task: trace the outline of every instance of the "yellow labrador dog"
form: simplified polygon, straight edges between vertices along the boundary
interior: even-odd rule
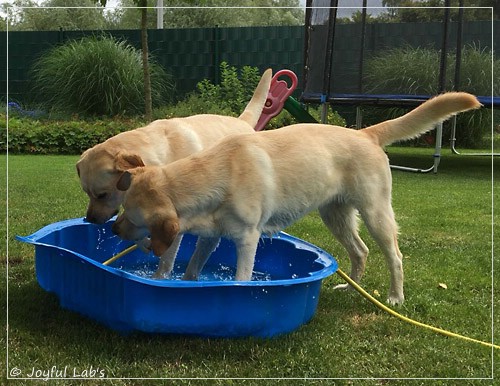
[[[238,118],[234,117],[204,114],[189,117],[157,120],[144,127],[121,133],[85,151],[76,165],[82,188],[87,194],[90,200],[86,216],[88,221],[94,223],[104,223],[117,213],[122,201],[123,194],[116,189],[116,184],[121,172],[116,166],[116,161],[118,154],[123,152],[140,157],[146,165],[161,165],[169,163],[197,152],[213,144],[218,140],[230,134],[241,133],[251,133],[259,118],[268,95],[272,72],[269,68],[263,75],[255,91],[251,100],[244,111]]]
[[[250,101],[243,112],[238,118],[234,117],[206,114],[180,118],[157,120],[144,127],[121,133],[85,151],[76,165],[82,188],[87,194],[90,200],[87,211],[86,218],[89,222],[100,224],[105,222],[118,213],[123,197],[123,192],[116,189],[118,179],[123,171],[117,165],[118,154],[126,154],[133,157],[139,157],[147,165],[161,165],[169,163],[197,152],[213,144],[218,140],[228,135],[238,133],[253,133],[267,98],[273,71],[269,68],[264,73]],[[178,237],[169,254],[175,256],[182,237]],[[168,271],[171,267],[163,267],[155,276],[160,277],[161,271]],[[141,246],[147,247],[147,238]],[[164,258],[162,262],[171,260],[171,258]]]
[[[151,246],[155,255],[162,255],[181,232],[188,232],[203,236],[203,243],[190,260],[184,278],[195,280],[221,236],[231,238],[237,246],[237,261],[236,280],[250,280],[258,241],[262,233],[275,233],[317,208],[324,223],[347,250],[351,261],[351,278],[358,282],[363,274],[368,253],[368,249],[358,235],[358,212],[385,255],[391,275],[391,281],[388,300],[390,304],[402,303],[404,299],[402,257],[397,241],[398,230],[391,203],[391,173],[387,157],[382,147],[398,140],[409,139],[429,130],[437,123],[456,113],[481,107],[475,96],[465,93],[446,93],[427,101],[404,116],[357,131],[340,127],[316,124],[299,124],[276,130],[249,135],[244,134],[227,137],[211,148],[163,167],[143,167],[142,160],[136,157],[122,157],[118,160],[121,170],[130,169],[118,179],[117,189],[125,191],[124,210],[113,226],[113,231],[124,239],[139,240],[151,234]]]

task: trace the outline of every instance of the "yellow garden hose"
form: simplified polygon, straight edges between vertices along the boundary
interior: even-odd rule
[[[494,345],[493,343],[485,342],[464,336],[451,332],[432,326],[413,320],[396,312],[373,297],[355,282],[346,274],[341,269],[336,269],[339,276],[360,293],[364,297],[382,310],[406,322],[438,333],[450,337],[458,338],[467,341],[479,344],[496,349],[500,349],[500,345]],[[103,265],[108,265],[128,253],[138,248],[138,244],[135,244],[130,247],[117,254],[104,262]]]
[[[492,347],[496,349],[500,349],[500,345],[494,345],[493,343],[485,342],[464,336],[454,333],[435,327],[419,322],[404,316],[398,313],[386,306],[382,303],[373,297],[355,282],[346,274],[342,270],[338,269],[337,272],[344,280],[361,294],[361,295],[374,304],[379,308],[396,317],[406,322],[414,325],[420,327],[431,330],[440,334],[450,337],[458,338],[464,340],[480,344],[485,346]]]
[[[119,253],[102,263],[104,265],[108,265],[120,258],[126,254],[138,248],[138,246],[139,245],[135,244],[133,245]]]

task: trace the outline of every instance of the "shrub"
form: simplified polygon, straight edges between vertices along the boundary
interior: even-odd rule
[[[271,119],[266,127],[268,129],[277,129],[286,126],[294,124],[301,123],[284,108],[277,116]],[[329,109],[327,116],[327,124],[339,126],[344,127],[346,126],[346,120],[336,111]],[[322,106],[306,106],[309,114],[319,122],[321,122],[321,112]]]
[[[204,79],[198,83],[195,91],[189,94],[182,100],[172,106],[165,106],[156,110],[154,114],[154,119],[177,117],[183,117],[198,114],[217,114],[231,116],[239,116],[243,111],[247,104],[250,100],[261,76],[257,67],[243,66],[239,73],[236,68],[227,64],[227,62],[222,62],[220,66],[220,75],[221,79],[220,84],[213,84],[209,79]]]
[[[403,47],[384,51],[368,60],[367,60],[364,80],[366,93],[380,93],[414,95],[434,95],[438,93],[438,85],[440,54],[437,50],[426,48]],[[466,46],[462,53],[460,90],[469,92],[476,95],[491,95],[492,86],[491,81],[492,60],[490,51],[473,46]],[[484,135],[491,130],[491,111],[484,109],[461,114],[457,116],[457,143],[462,146],[469,147],[476,147],[481,145]],[[373,123],[403,115],[408,110],[391,108],[380,114],[380,109],[367,109],[372,119],[365,123]],[[447,82],[445,86],[446,90],[453,90],[453,76],[455,69],[455,53],[449,53],[447,59]],[[493,87],[495,95],[499,95],[500,89],[500,83],[497,79]],[[500,60],[494,60],[494,72],[500,71]],[[445,125],[443,139],[449,138],[450,128]]]
[[[239,114],[235,113],[227,107],[225,108],[220,107],[217,101],[209,100],[208,101],[201,98],[199,94],[193,92],[189,94],[182,100],[173,105],[164,106],[153,111],[153,119],[167,119],[177,117],[185,117],[198,114],[215,114],[231,116],[238,116]]]
[[[135,120],[93,120],[89,121],[81,120],[70,121],[36,120],[28,118],[9,116],[9,152],[27,154],[80,154],[85,150],[121,132],[142,126],[142,122]],[[4,153],[7,149],[7,130],[0,130],[0,152]],[[0,126],[6,127],[6,118],[5,114],[0,114]]]
[[[239,74],[236,68],[223,61],[220,66],[221,81],[219,85],[213,84],[210,80],[205,79],[198,83],[196,92],[192,93],[174,106],[163,108],[157,111],[155,118],[168,118],[176,116],[181,117],[197,114],[208,113],[232,116],[239,116],[243,111],[247,104],[250,100],[261,76],[257,67],[243,66]],[[285,110],[269,121],[267,129],[273,129],[282,127],[288,125],[299,123],[292,115]],[[346,122],[337,112],[330,111],[328,115],[328,123],[335,125],[345,126]],[[320,117],[319,109],[312,107],[309,112],[319,121]]]
[[[398,92],[409,95],[433,95],[438,93],[438,83],[440,56],[440,52],[434,49],[417,47],[417,48],[407,46],[381,52],[367,61],[365,75],[365,88],[367,93],[377,93],[381,92],[392,93]],[[491,75],[492,65],[491,51],[477,47],[469,44],[462,52],[460,90],[480,95],[491,95]],[[445,90],[452,90],[454,85],[455,53],[453,52],[447,55],[447,82],[445,86]],[[500,82],[494,83],[494,92],[497,96],[500,91]],[[494,70],[500,70],[500,60],[494,60]]]
[[[32,69],[35,93],[46,102],[48,109],[54,109],[66,112],[89,115],[118,115],[143,113],[144,109],[143,71],[142,66],[141,52],[124,41],[119,41],[111,37],[101,36],[94,36],[75,41],[71,41],[48,51],[37,60]],[[158,105],[163,104],[173,88],[169,77],[162,68],[151,60],[152,99]]]
[[[239,76],[237,69],[226,62],[220,63],[220,85],[213,85],[209,80],[205,79],[197,84],[197,90],[202,100],[215,102],[223,110],[229,110],[238,115],[243,111],[246,105],[251,98],[261,76],[257,67],[243,66]]]

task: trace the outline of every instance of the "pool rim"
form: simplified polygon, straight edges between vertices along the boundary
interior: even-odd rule
[[[78,218],[68,219],[52,223],[45,226],[33,233],[27,236],[15,236],[17,240],[37,246],[52,248],[72,254],[80,258],[85,262],[118,276],[144,284],[156,287],[173,288],[230,287],[256,287],[287,286],[307,283],[322,280],[336,272],[338,268],[338,264],[335,258],[327,252],[320,248],[306,241],[282,231],[272,236],[265,235],[261,235],[261,239],[278,239],[286,241],[292,244],[295,248],[309,251],[319,255],[314,261],[323,265],[323,268],[317,271],[309,272],[309,276],[295,278],[260,281],[238,281],[230,280],[226,281],[214,280],[192,281],[144,278],[125,271],[112,265],[104,265],[100,262],[73,250],[44,242],[40,242],[39,240],[51,233],[58,231],[70,226],[92,226],[101,227],[106,224],[98,225],[87,222],[83,216]],[[124,244],[124,249],[134,244],[131,242]],[[113,218],[106,223],[114,222],[114,218]]]

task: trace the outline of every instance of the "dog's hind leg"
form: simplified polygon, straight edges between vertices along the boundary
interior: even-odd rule
[[[178,235],[174,240],[170,247],[167,250],[160,258],[159,267],[153,275],[153,279],[162,279],[168,277],[172,271],[175,260],[175,258],[182,240],[182,235]]]
[[[199,237],[196,245],[195,250],[189,262],[182,280],[198,280],[201,271],[212,253],[217,247],[219,245],[220,239],[219,237]]]
[[[390,198],[385,202],[377,201],[379,202],[364,203],[364,207],[359,209],[362,217],[369,231],[382,250],[385,256],[391,276],[391,283],[387,302],[390,304],[401,304],[404,300],[403,283],[404,277],[402,263],[402,255],[398,246],[397,236],[398,230],[391,203]]]
[[[330,231],[344,247],[347,251],[351,262],[351,271],[350,276],[355,282],[359,282],[364,273],[367,257],[369,250],[358,234],[358,223],[357,210],[349,204],[342,202],[334,201],[319,208],[320,215],[323,221]],[[351,286],[347,284],[342,284],[335,287],[337,289],[351,289]]]

